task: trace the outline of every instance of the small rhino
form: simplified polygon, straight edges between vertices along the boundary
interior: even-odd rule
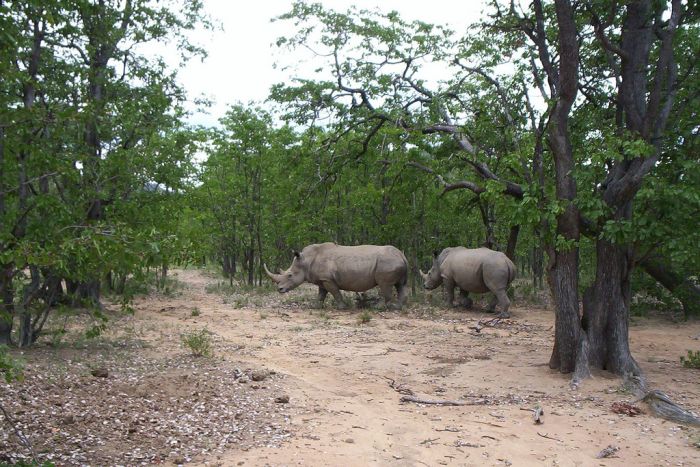
[[[516,273],[516,268],[512,261],[503,253],[486,248],[470,249],[463,247],[452,247],[443,249],[441,253],[435,252],[432,267],[427,274],[419,271],[423,279],[425,289],[431,290],[443,283],[446,294],[448,305],[453,306],[455,286],[459,288],[462,300],[461,304],[471,308],[472,301],[469,297],[468,293],[481,293],[492,292],[494,297],[489,304],[488,311],[494,311],[497,302],[501,310],[497,317],[506,318],[510,316],[508,309],[511,304],[506,292]]]

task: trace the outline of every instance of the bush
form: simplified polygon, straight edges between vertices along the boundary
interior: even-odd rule
[[[22,380],[23,377],[22,366],[21,362],[11,356],[8,351],[8,347],[4,345],[0,345],[0,375],[2,375],[7,383],[17,380]]]
[[[372,315],[370,311],[366,310],[363,310],[358,317],[358,323],[361,324],[365,324],[370,322],[372,318]]]
[[[700,351],[694,351],[688,350],[687,356],[681,356],[680,359],[682,366],[689,368],[700,369]]]
[[[193,307],[191,311],[191,316],[193,317],[197,317],[201,315],[201,313],[198,307]]]
[[[211,346],[211,336],[209,331],[205,328],[200,330],[181,334],[181,338],[183,347],[188,348],[191,352],[193,356],[199,357],[201,356],[208,357],[212,356],[213,352]]]

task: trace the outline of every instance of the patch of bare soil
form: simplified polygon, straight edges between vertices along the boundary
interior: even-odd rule
[[[283,376],[271,371],[229,360],[228,356],[244,351],[240,346],[224,342],[214,336],[216,352],[213,358],[194,357],[181,348],[177,327],[141,329],[141,338],[134,338],[133,322],[127,325],[122,318],[109,327],[112,334],[121,334],[114,340],[105,338],[52,349],[40,346],[25,353],[25,382],[0,386],[0,403],[14,419],[17,428],[30,440],[37,459],[63,465],[147,465],[165,462],[179,464],[222,454],[233,446],[237,449],[279,446],[288,436],[289,417],[285,405],[277,400],[285,396]],[[7,424],[2,419],[3,427],[0,431],[0,464],[31,460],[31,452],[20,441]]]
[[[65,397],[72,393],[37,380],[39,365],[55,353],[44,349],[30,357],[32,391],[25,384],[2,389],[2,402],[26,411],[15,416],[25,424],[41,416],[42,424],[82,437],[81,453],[92,450],[111,457],[65,460],[60,464],[90,463],[103,465],[190,461],[200,465],[698,465],[700,431],[653,417],[621,387],[621,380],[600,372],[573,391],[569,384],[569,375],[560,375],[547,367],[553,339],[553,317],[551,311],[519,307],[517,301],[511,309],[513,318],[479,325],[494,316],[479,311],[461,311],[414,301],[404,313],[373,310],[370,323],[360,324],[361,310],[336,310],[328,302],[324,310],[312,309],[315,288],[303,286],[289,294],[246,292],[242,286],[229,291],[200,270],[177,271],[177,278],[186,285],[178,297],[147,297],[136,302],[137,314],[128,325],[150,348],[149,358],[162,364],[140,367],[137,361],[114,356],[115,360],[85,359],[81,370],[72,370],[73,392],[85,388],[70,407],[75,416],[90,412],[92,419],[108,421],[109,428],[98,431],[99,422],[77,434],[61,425],[61,417],[69,414],[65,404],[56,410],[48,402],[27,403],[17,393],[23,385],[29,398],[51,402],[53,391]],[[631,345],[651,387],[666,391],[677,402],[697,412],[700,408],[700,372],[680,367],[679,357],[689,349],[699,349],[700,324],[636,320],[631,327]],[[188,358],[179,347],[179,332],[206,327],[214,337],[214,360]],[[148,429],[148,417],[159,414],[158,426],[169,434],[158,438],[139,437],[140,443],[130,444],[129,422],[143,413],[147,424],[135,425],[139,432],[156,435]],[[235,368],[266,369],[276,372],[263,382],[238,383]],[[145,384],[147,394],[163,392],[148,403],[126,389]],[[38,445],[51,433],[35,424],[26,431]],[[109,370],[107,382],[88,373],[97,362]],[[90,394],[94,402],[90,411],[81,411],[78,402]],[[197,418],[197,428],[178,430],[188,423],[188,415]],[[138,446],[152,457],[127,457]],[[109,394],[127,394],[124,402],[111,403]],[[289,404],[278,404],[273,401],[282,393],[289,397]],[[0,436],[0,443],[16,443],[11,434]],[[99,440],[88,447],[86,439],[89,433]],[[439,302],[439,293],[420,301]],[[131,383],[128,374],[140,375],[139,383]],[[166,443],[177,436],[177,450]],[[72,445],[60,441],[61,450]],[[242,405],[248,401],[260,410]],[[40,368],[52,373],[50,364]],[[237,412],[247,418],[236,420]]]

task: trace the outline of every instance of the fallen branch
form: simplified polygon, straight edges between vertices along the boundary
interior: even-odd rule
[[[485,321],[479,320],[476,326],[468,327],[478,333],[485,327],[494,327],[502,322],[509,324],[513,321],[508,319],[496,317]]]
[[[472,420],[473,423],[477,423],[500,428],[505,428],[503,427],[505,426],[496,424],[489,422],[485,422],[476,420]]]
[[[613,455],[621,448],[611,445],[609,445],[598,453],[595,458],[601,459],[603,458],[618,457]]]
[[[541,437],[548,439],[554,440],[560,442],[562,442],[562,440],[552,437],[548,436],[548,433],[542,434],[538,432],[536,433]]]
[[[411,402],[421,404],[430,405],[453,406],[483,405],[490,403],[487,399],[478,399],[473,401],[455,400],[440,400],[426,399],[422,398],[412,395],[405,395],[400,398],[400,402]]]

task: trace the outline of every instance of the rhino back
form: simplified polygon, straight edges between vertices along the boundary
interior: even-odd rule
[[[445,259],[441,272],[452,279],[458,286],[464,290],[475,293],[484,293],[490,290],[506,288],[514,276],[514,266],[505,254],[487,248],[469,249],[461,247],[452,249]]]
[[[351,246],[333,245],[324,244],[323,248],[315,248],[314,257],[309,269],[309,273],[314,282],[331,281],[337,284],[342,290],[355,291],[365,291],[384,283],[396,283],[407,276],[407,263],[402,253],[394,247],[369,245]]]

